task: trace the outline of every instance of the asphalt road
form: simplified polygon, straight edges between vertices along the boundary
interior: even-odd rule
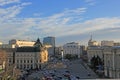
[[[33,78],[37,78],[41,80],[42,80],[42,78],[44,74],[42,73],[48,73],[52,71],[52,72],[55,71],[56,71],[55,74],[57,76],[62,76],[63,73],[65,73],[65,71],[69,71],[70,74],[72,79],[70,80],[75,80],[74,77],[76,77],[76,76],[80,78],[81,79],[97,79],[98,77],[87,65],[80,60],[75,60],[73,61],[63,61],[61,62],[59,61],[60,62],[56,62],[54,63],[55,62],[51,62],[48,64],[49,65],[45,67],[44,70],[40,71],[33,72],[32,74],[28,76],[27,80],[32,79],[30,80],[34,80],[31,78],[35,77]],[[88,72],[90,75],[91,76],[88,76]]]
[[[71,61],[69,65],[68,63],[68,69],[71,73],[72,75],[77,76],[78,76],[82,79],[95,79],[99,77],[87,66],[87,65],[80,60],[74,60],[76,61]],[[87,75],[90,74],[90,76]]]

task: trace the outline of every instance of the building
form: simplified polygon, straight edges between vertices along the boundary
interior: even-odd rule
[[[105,40],[101,41],[101,46],[114,46],[114,41],[110,41]]]
[[[46,37],[43,39],[43,43],[45,46],[49,46],[49,48],[47,48],[49,56],[51,56],[55,55],[55,37]]]
[[[52,45],[50,46],[55,47],[55,37],[45,37],[43,40],[43,44],[46,45]]]
[[[77,55],[80,59],[80,44],[79,43],[71,42],[72,43],[67,43],[64,45],[63,46],[63,52],[64,56],[67,54]]]
[[[104,57],[103,59],[104,55],[103,52],[103,48],[99,46],[91,46],[93,47],[88,47],[87,50],[88,62],[89,63],[91,63],[91,59],[95,56],[96,58],[98,55],[103,62]]]
[[[100,47],[88,47],[87,53],[88,55],[88,60],[89,64],[91,60],[94,56],[99,56],[101,60],[101,62],[102,60],[104,64],[103,68],[104,66],[104,75],[107,77],[118,79],[120,78],[120,61],[119,63],[120,57],[120,46],[102,46]]]
[[[9,41],[10,46],[11,45],[15,45],[15,47],[19,47],[28,46],[33,46],[35,43],[35,41],[20,40],[13,39]]]
[[[113,47],[104,49],[104,70],[105,76],[112,78],[114,78],[119,79],[120,77],[120,46],[117,46]]]
[[[0,47],[1,49],[6,48],[15,48],[17,46],[14,44],[4,44],[0,45]]]
[[[33,47],[27,46],[22,47],[18,47],[13,50],[9,51],[7,49],[8,58],[8,62],[9,66],[13,65],[13,63],[16,67],[16,68],[25,70],[34,69],[40,69],[47,63],[48,59],[48,54],[47,50],[42,44],[39,39],[35,42],[35,43]]]
[[[0,50],[0,71],[4,69],[5,69],[7,61],[7,56],[5,51],[4,50]]]
[[[114,42],[114,46],[120,46],[120,42]]]
[[[88,46],[99,46],[100,45],[97,41],[93,41],[92,39],[92,35],[90,39],[88,42]]]

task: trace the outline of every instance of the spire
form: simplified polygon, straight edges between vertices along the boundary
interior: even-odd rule
[[[35,46],[37,46],[42,47],[42,43],[41,43],[39,38],[38,38],[34,45]]]
[[[92,40],[92,36],[91,34],[89,42],[93,41]]]
[[[92,36],[91,34],[90,40],[92,41]]]

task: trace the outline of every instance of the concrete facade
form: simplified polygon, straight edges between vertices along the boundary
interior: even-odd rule
[[[119,80],[120,76],[120,61],[119,63],[120,59],[120,46],[116,47],[113,47],[104,49],[104,70],[105,76],[107,76],[111,78],[118,78]]]
[[[103,56],[104,56],[103,52],[103,48],[99,46],[96,46],[92,47],[88,47],[87,51],[88,59],[89,64],[91,62],[89,61],[93,58],[92,57],[96,56],[94,57],[98,56],[102,59],[100,60],[103,60]]]
[[[41,43],[39,39],[38,39],[34,45],[33,47],[18,47],[14,49],[10,48],[12,49],[5,49],[7,53],[8,57],[8,66],[12,66],[13,64],[17,67],[16,68],[20,69],[24,69],[22,70],[27,69],[27,70],[30,69],[41,69],[46,62],[47,64],[48,58],[48,54],[47,50]]]
[[[78,55],[79,59],[80,57],[80,44],[79,43],[71,42],[72,43],[68,43],[64,45],[63,46],[63,54],[66,55],[67,54]]]
[[[114,46],[114,41],[110,41],[105,40],[101,41],[101,46]]]

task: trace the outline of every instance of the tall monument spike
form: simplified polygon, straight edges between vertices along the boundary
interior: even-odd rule
[[[90,40],[92,41],[92,36],[91,34]]]

